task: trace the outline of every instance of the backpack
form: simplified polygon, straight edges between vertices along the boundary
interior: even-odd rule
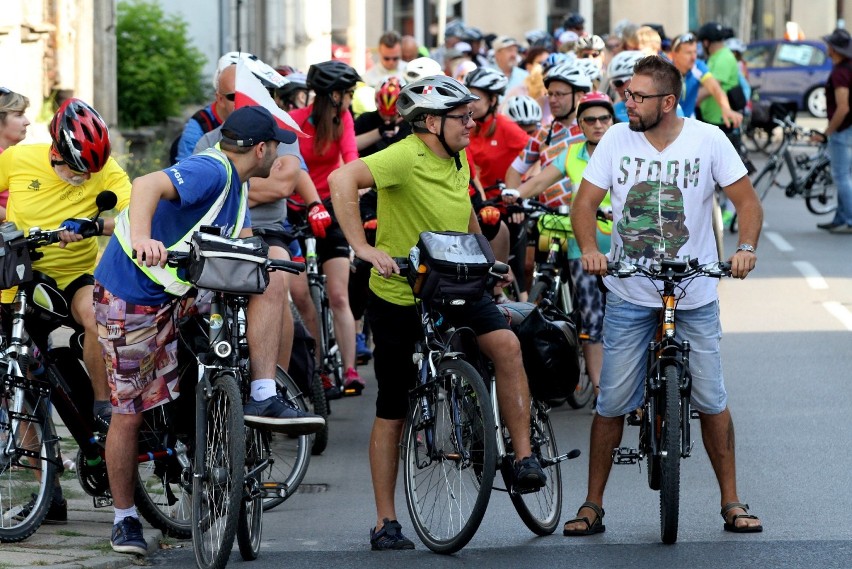
[[[530,303],[517,302],[502,304],[497,307],[503,311],[520,342],[524,367],[532,396],[539,400],[565,399],[572,394],[579,381],[580,369],[578,353],[580,346],[578,337],[574,323],[558,309],[551,305],[537,305]]]
[[[216,127],[211,116],[205,109],[202,109],[193,114],[190,120],[196,120],[201,127],[203,133],[209,132]],[[183,134],[183,129],[172,142],[170,146],[169,155],[169,164],[173,165],[177,163],[178,146]]]

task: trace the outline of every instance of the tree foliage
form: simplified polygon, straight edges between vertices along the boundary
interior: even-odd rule
[[[124,126],[135,127],[160,123],[170,116],[179,116],[183,105],[205,100],[201,74],[205,59],[201,52],[190,43],[187,22],[177,15],[167,15],[157,0],[121,0],[117,7],[117,75],[119,123]]]

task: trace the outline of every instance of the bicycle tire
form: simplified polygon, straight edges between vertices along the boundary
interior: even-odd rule
[[[561,463],[551,461],[558,456],[555,434],[549,419],[548,408],[544,403],[533,400],[531,404],[531,428],[530,439],[533,455],[537,456],[547,476],[546,485],[536,492],[521,494],[510,492],[510,498],[523,523],[534,533],[541,536],[550,535],[556,530],[561,516],[562,498]],[[513,474],[511,461],[515,459],[512,455],[503,466],[502,472],[508,488]]]
[[[578,350],[579,368],[580,373],[577,385],[572,393],[568,396],[566,400],[570,407],[574,409],[580,409],[586,407],[592,399],[594,392],[594,386],[587,371],[586,362],[581,343]]]
[[[309,465],[312,445],[312,435],[291,436],[264,430],[264,444],[273,461],[260,485],[267,492],[263,500],[263,511],[269,511],[282,503],[296,492],[306,473]],[[305,397],[295,382],[286,371],[277,367],[275,381],[282,396],[302,411],[311,411]]]
[[[192,502],[192,542],[197,565],[201,569],[221,569],[226,565],[231,552],[238,524],[240,509],[243,497],[245,453],[245,432],[242,411],[242,398],[235,376],[229,372],[219,372],[213,376],[210,385],[210,397],[206,400],[200,388],[195,389],[197,402],[195,467],[193,475]],[[203,475],[199,475],[202,468],[206,470]]]
[[[138,464],[138,473],[135,491],[135,504],[143,518],[166,535],[181,539],[190,539],[192,532],[191,468],[188,473],[175,454],[162,459],[156,459]],[[180,452],[190,453],[191,444],[186,435],[175,436],[170,434],[169,419],[169,404],[143,412],[143,421],[139,436],[140,452],[149,452],[177,446],[173,441],[171,445],[162,443],[178,440],[183,444]]]
[[[664,544],[673,544],[677,541],[679,513],[680,471],[681,449],[681,414],[682,410],[678,368],[672,364],[663,366],[663,372],[665,383],[665,406],[661,441],[662,445],[661,450],[665,453],[660,460],[660,508],[661,538]]]
[[[0,455],[0,543],[11,543],[23,541],[37,531],[44,521],[52,500],[58,460],[57,440],[49,414],[48,399],[39,397],[32,401],[28,392],[21,410],[23,414],[38,419],[34,421],[19,420],[16,436],[17,446],[21,451],[37,453],[39,457],[25,456],[19,452],[12,456]],[[4,448],[11,434],[11,428],[9,405],[14,396],[14,388],[7,390],[7,384],[0,382],[0,448]],[[39,461],[37,467],[33,461]]]
[[[406,501],[415,531],[426,546],[435,553],[450,554],[459,551],[470,541],[481,523],[489,501],[497,465],[496,431],[489,393],[479,373],[464,360],[447,359],[440,362],[436,376],[422,394],[427,399],[432,418],[424,418],[420,397],[414,396],[405,429],[403,440],[403,464]],[[425,456],[425,441],[432,439],[436,453],[432,457]],[[465,466],[462,456],[469,453],[470,462]]]
[[[836,187],[833,183],[829,159],[825,156],[820,162],[808,175],[804,182],[806,207],[812,213],[816,215],[825,215],[834,212],[837,208],[837,200]]]
[[[329,403],[326,397],[320,374],[314,373],[311,379],[309,398],[313,408],[313,412],[323,417],[327,421],[322,429],[314,434],[311,449],[311,455],[320,455],[327,447],[329,440],[329,423],[328,419],[330,412]]]
[[[248,476],[249,472],[262,462],[270,458],[269,449],[265,434],[269,432],[245,426],[245,472],[244,495],[241,501],[236,535],[239,551],[244,561],[251,561],[257,559],[260,551],[263,524],[264,504],[264,493],[261,486],[262,472],[258,473],[254,476]]]
[[[754,180],[753,186],[761,202],[763,201],[771,188],[773,186],[781,170],[781,163],[769,160]]]

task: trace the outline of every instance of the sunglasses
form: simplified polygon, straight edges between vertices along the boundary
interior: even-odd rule
[[[76,170],[72,168],[64,161],[51,160],[51,166],[55,167],[56,166],[66,166],[70,170],[73,175],[80,176],[86,176],[88,172],[80,171]]]
[[[222,94],[223,97],[227,100],[232,102],[235,101],[235,93],[230,93],[228,94]]]
[[[685,33],[675,39],[672,43],[672,50],[676,50],[681,44],[686,43],[692,43],[697,41],[697,37],[692,33]]]
[[[611,114],[604,114],[606,115],[594,116],[590,116],[582,117],[582,121],[587,125],[591,126],[598,122],[602,124],[606,124],[610,122],[613,118]]]
[[[580,58],[596,58],[600,56],[602,52],[598,51],[590,51],[592,52],[588,52],[581,54]]]

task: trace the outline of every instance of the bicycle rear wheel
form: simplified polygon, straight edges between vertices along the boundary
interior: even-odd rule
[[[666,365],[663,369],[665,384],[665,407],[662,426],[661,450],[664,454],[660,458],[660,508],[661,538],[664,543],[669,544],[675,543],[677,539],[679,512],[680,471],[681,449],[681,400],[678,368],[674,365]]]
[[[4,449],[13,436],[15,452],[9,456],[0,452],[0,542],[7,543],[22,541],[34,533],[41,525],[48,511],[53,495],[58,456],[56,444],[57,439],[49,419],[49,404],[46,397],[33,396],[34,401],[30,400],[30,393],[26,394],[20,413],[16,414],[13,404],[15,388],[4,381],[0,384],[0,449]]]
[[[562,499],[561,464],[552,460],[558,456],[555,435],[549,420],[548,407],[544,404],[534,400],[532,403],[530,440],[533,454],[538,457],[539,461],[547,476],[547,481],[544,487],[535,492],[521,494],[511,491],[510,498],[523,523],[534,533],[542,536],[552,534],[560,522]],[[503,465],[502,473],[508,489],[513,474],[512,463],[515,455],[510,454]],[[503,436],[508,439],[508,433]]]
[[[192,490],[192,530],[193,546],[197,564],[200,569],[220,569],[226,565],[233,546],[243,496],[245,453],[245,433],[242,411],[242,398],[233,374],[226,372],[215,375],[210,383],[209,398],[205,398],[200,387],[195,388],[198,407],[196,422],[196,456]]]
[[[760,200],[763,201],[771,188],[775,184],[776,180],[782,169],[780,162],[769,161],[764,167],[755,179],[754,178],[753,186]]]
[[[496,428],[490,402],[490,395],[481,377],[471,365],[461,360],[444,360],[439,364],[436,377],[426,386],[419,388],[413,399],[403,439],[403,461],[406,501],[415,531],[426,546],[437,553],[450,554],[460,550],[470,541],[480,524],[487,508],[497,464],[496,451]]]
[[[257,559],[260,549],[262,533],[264,505],[264,493],[261,486],[263,471],[253,472],[260,468],[266,470],[262,465],[264,461],[268,461],[270,457],[264,431],[246,426],[245,431],[246,450],[245,455],[245,474],[244,495],[240,505],[239,518],[236,537],[240,553],[244,560],[249,561]]]
[[[821,161],[807,177],[804,182],[805,192],[805,201],[807,209],[812,213],[818,215],[823,215],[831,213],[835,211],[837,207],[837,200],[836,187],[833,183],[831,172],[829,159],[825,156]]]
[[[152,526],[161,530],[164,534],[181,539],[189,539],[192,533],[191,514],[192,507],[191,488],[191,442],[186,434],[175,435],[172,407],[177,401],[144,412],[139,437],[139,446],[142,453],[172,453],[139,464],[137,483],[135,491],[135,502],[140,513]]]
[[[264,431],[264,441],[273,462],[260,480],[261,487],[264,492],[263,507],[264,511],[268,511],[282,503],[296,492],[307,471],[310,461],[312,440],[316,435],[304,435],[294,436]],[[283,397],[301,410],[310,411],[306,398],[289,374],[279,367],[276,371],[276,384]]]
[[[572,393],[568,396],[567,401],[570,406],[574,409],[581,409],[589,404],[594,394],[594,386],[591,380],[586,366],[586,362],[581,344],[578,349],[579,371],[579,377],[577,385]]]

